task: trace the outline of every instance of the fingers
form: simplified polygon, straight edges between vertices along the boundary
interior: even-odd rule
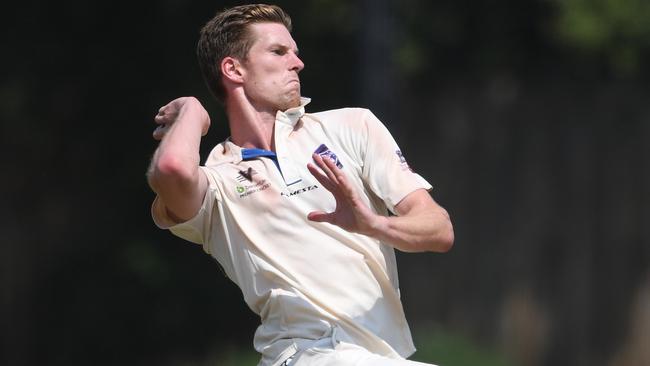
[[[155,140],[162,140],[170,126],[174,121],[179,111],[175,107],[174,101],[173,101],[159,108],[158,112],[154,118],[154,122],[159,126],[153,131],[152,135]]]
[[[324,222],[333,223],[333,215],[332,213],[328,213],[321,211],[313,211],[315,212],[310,212],[307,217],[309,221],[320,222]]]
[[[343,171],[339,168],[333,160],[329,158],[324,158],[317,154],[313,154],[313,158],[315,161],[325,174],[330,184],[334,186],[335,191],[326,186],[326,188],[334,194],[340,194],[344,196],[348,199],[355,199],[357,193],[354,188],[348,183],[347,178]],[[319,175],[316,175],[312,172],[319,181],[323,183],[319,178]],[[320,175],[321,179],[324,177],[322,173]]]
[[[165,116],[158,115],[154,117],[154,122],[159,125],[165,125],[170,123],[169,118],[168,118]]]
[[[153,138],[156,140],[161,140],[164,136],[167,131],[170,122],[168,116],[165,115],[165,105],[159,109],[158,114],[154,118],[154,122],[158,125],[153,132]]]
[[[336,195],[337,193],[336,192],[337,188],[329,178],[315,166],[312,164],[308,163],[307,167],[311,174],[316,178],[318,182],[322,184],[324,188],[325,188],[332,193]]]
[[[340,169],[336,166],[335,162],[331,159],[329,157],[325,159],[321,156],[318,157],[323,163],[322,167],[326,173],[328,177],[334,181],[337,185],[341,183],[341,179],[344,179],[344,176]]]
[[[155,140],[162,140],[168,129],[168,126],[166,125],[160,125],[153,131],[152,135]]]
[[[323,162],[321,157],[314,153],[314,159],[319,166],[323,171],[319,170],[316,166],[310,163],[307,164],[307,167],[310,172],[317,180],[326,189],[336,197],[340,195],[338,188],[334,183],[329,177],[329,176],[323,173],[327,168],[323,169]],[[332,213],[328,213],[323,211],[313,211],[308,214],[307,217],[308,220],[316,222],[324,222],[333,223],[334,217]]]
[[[323,157],[318,154],[313,153],[313,158],[316,163],[321,169],[325,174],[329,180],[331,180],[334,184],[339,185],[339,176],[334,172],[336,171],[338,172],[339,170],[332,161],[328,158],[324,159]]]
[[[175,107],[175,105],[171,103],[166,105],[159,108],[158,112],[154,118],[154,121],[158,124],[166,124],[174,121],[177,117],[179,113],[179,109]]]
[[[175,122],[187,112],[191,117],[192,120],[202,124],[201,136],[205,136],[207,134],[210,124],[210,117],[199,101],[194,97],[181,97],[173,100],[167,104],[159,108],[157,113],[154,117],[154,121],[158,126],[153,133],[154,140],[161,140]]]

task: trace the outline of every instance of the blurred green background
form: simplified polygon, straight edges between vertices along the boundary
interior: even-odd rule
[[[639,0],[581,0],[369,1],[308,0],[276,2],[293,16],[295,38],[306,66],[301,75],[304,95],[314,98],[307,111],[352,106],[370,107],[393,132],[411,166],[434,185],[433,197],[451,212],[456,232],[456,246],[447,254],[398,254],[403,301],[419,350],[413,358],[446,366],[650,366],[650,103],[650,2]],[[197,95],[212,116],[212,129],[204,141],[203,154],[228,135],[223,113],[204,87],[193,52],[199,28],[220,9],[241,2],[195,1],[38,2],[27,0],[6,5],[0,25],[2,46],[0,85],[1,235],[0,365],[253,365],[258,361],[251,344],[258,318],[242,302],[240,293],[201,249],[155,228],[148,215],[152,194],[143,176],[156,145],[151,136],[158,107],[181,95]]]

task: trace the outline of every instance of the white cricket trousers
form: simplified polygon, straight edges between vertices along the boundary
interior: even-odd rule
[[[276,350],[263,355],[258,366],[435,366],[435,365],[412,361],[402,358],[392,358],[373,353],[361,346],[348,342],[344,332],[337,326],[332,326],[329,331],[320,338],[315,340],[307,339],[285,339],[274,344]]]
[[[394,359],[381,356],[370,352],[364,348],[350,343],[342,342],[333,344],[330,339],[326,338],[316,342],[308,348],[297,353],[279,365],[284,366],[428,366],[436,366],[434,365],[403,359]]]

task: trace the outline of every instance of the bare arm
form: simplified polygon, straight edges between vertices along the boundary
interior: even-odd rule
[[[454,237],[453,228],[447,211],[436,203],[424,189],[417,190],[409,194],[394,207],[398,216],[388,217],[376,214],[366,206],[340,169],[331,160],[315,154],[314,159],[317,165],[321,168],[322,172],[313,165],[307,165],[310,171],[335,197],[337,206],[335,211],[330,213],[320,211],[309,213],[308,219],[319,222],[328,222],[350,231],[370,236],[392,245],[397,249],[407,252],[417,252],[424,251],[445,252],[452,248]]]
[[[383,223],[379,228],[374,236],[383,241],[394,244],[400,250],[412,252],[424,251],[445,252],[452,248],[454,240],[454,231],[448,212],[434,201],[426,190],[420,189],[409,194],[394,207],[398,216],[387,217],[381,216]]]
[[[160,109],[154,120],[159,125],[153,134],[154,139],[161,141],[154,155],[147,173],[148,182],[153,191],[157,193],[159,201],[166,207],[168,215],[176,222],[186,221],[195,216],[200,208],[208,186],[207,179],[203,172],[199,167],[200,160],[199,151],[201,137],[206,134],[210,124],[209,116],[198,100],[192,97],[183,97],[174,100]]]

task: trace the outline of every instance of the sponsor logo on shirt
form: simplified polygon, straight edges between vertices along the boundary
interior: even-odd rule
[[[329,149],[325,144],[321,144],[315,151],[315,153],[325,158],[326,157],[332,160],[336,165],[339,169],[340,169],[344,168],[342,164],[335,153],[330,150]]]
[[[317,189],[319,187],[316,185],[312,185],[303,188],[288,192],[280,192],[281,196],[289,197],[301,194],[302,193]]]
[[[253,175],[257,174],[257,172],[250,167],[249,166],[247,170],[240,170],[238,175],[236,179],[239,183],[246,181],[252,182],[253,180]]]
[[[412,171],[407,162],[401,151],[402,150],[396,150],[395,152],[398,157],[400,161],[400,165],[401,165],[403,170],[408,170]]]
[[[240,198],[244,198],[255,193],[268,189],[272,185],[264,179],[259,181],[254,184],[244,185],[236,185],[236,192]]]
[[[264,179],[257,181],[254,180],[254,176],[258,174],[255,170],[249,167],[245,170],[239,170],[238,174],[236,179],[239,184],[235,187],[236,192],[240,198],[244,198],[248,196],[257,192],[262,191],[270,187],[270,183]]]

